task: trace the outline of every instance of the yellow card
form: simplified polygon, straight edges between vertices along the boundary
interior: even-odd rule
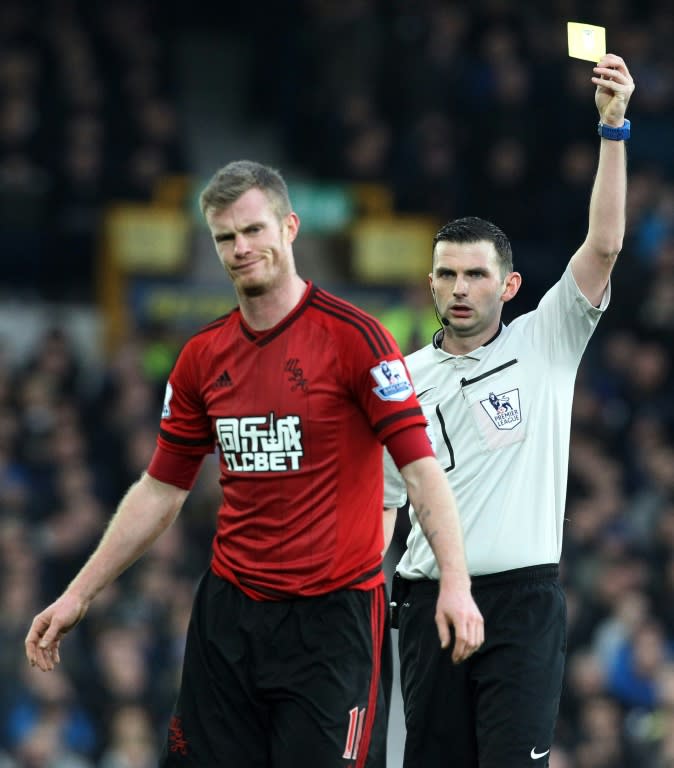
[[[606,53],[605,27],[600,26],[596,26],[588,24],[573,22],[568,22],[567,25],[569,56],[594,62],[598,62]]]

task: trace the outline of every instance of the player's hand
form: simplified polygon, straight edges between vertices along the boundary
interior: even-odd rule
[[[606,53],[593,69],[592,82],[597,86],[595,94],[595,102],[602,122],[618,127],[622,125],[630,98],[635,88],[635,84],[623,59],[617,55]]]
[[[469,587],[457,588],[441,587],[436,606],[435,620],[442,649],[450,646],[450,626],[454,631],[454,646],[452,657],[454,664],[465,660],[481,646],[484,641],[484,622],[481,614],[473,599]]]
[[[32,666],[37,666],[44,671],[52,670],[60,661],[59,649],[61,640],[85,615],[87,607],[80,599],[65,592],[61,597],[34,618],[25,640],[25,649],[27,658]]]

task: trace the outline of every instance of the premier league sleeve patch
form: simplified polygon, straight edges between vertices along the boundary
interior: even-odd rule
[[[377,386],[373,388],[374,393],[382,400],[387,401],[395,401],[402,402],[409,398],[413,393],[413,388],[404,365],[401,360],[396,359],[391,361],[384,361],[370,370],[371,374],[377,383]]]
[[[171,384],[167,382],[162,412],[162,419],[167,419],[171,417],[171,411],[170,404],[173,394],[173,390]]]

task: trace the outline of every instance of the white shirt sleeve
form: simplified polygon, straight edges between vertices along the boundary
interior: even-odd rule
[[[406,485],[390,454],[386,448],[384,448],[384,508],[397,508],[402,506],[406,502],[407,496]]]

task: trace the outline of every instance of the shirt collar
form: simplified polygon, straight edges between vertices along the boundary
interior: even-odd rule
[[[450,353],[444,353],[452,357],[480,357],[476,353],[481,349],[491,344],[500,334],[505,325],[502,321],[495,334],[483,344],[479,347],[464,355],[453,355]],[[433,347],[443,352],[442,347],[442,343],[444,335],[444,329],[440,329],[434,333],[432,340]]]

